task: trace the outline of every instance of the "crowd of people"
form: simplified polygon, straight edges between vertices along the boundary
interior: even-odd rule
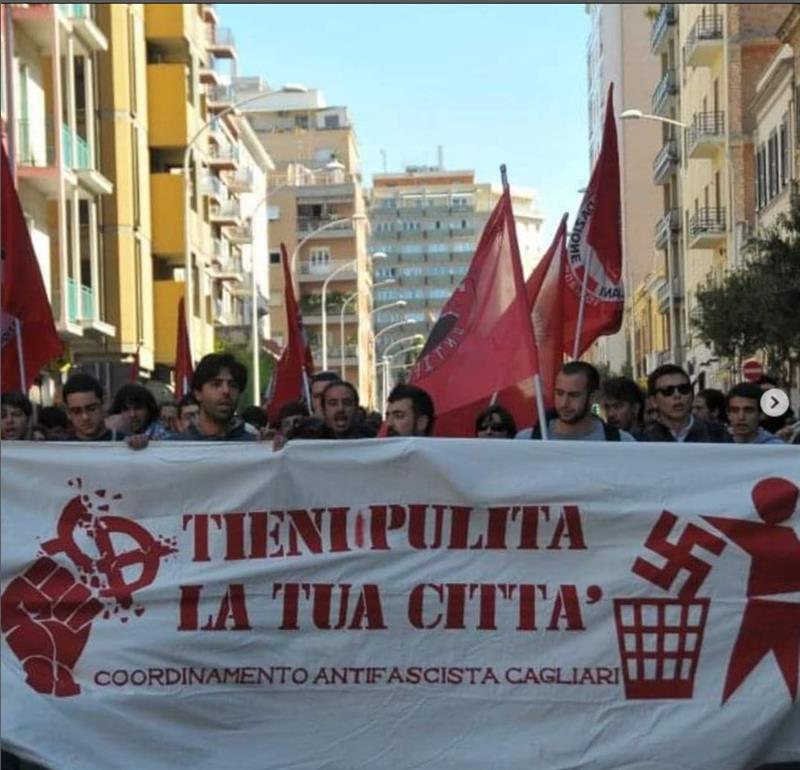
[[[34,407],[23,392],[2,393],[2,440],[69,441],[123,441],[139,450],[154,440],[203,441],[271,441],[276,452],[293,439],[362,439],[380,436],[432,437],[437,416],[433,399],[424,389],[405,383],[397,384],[388,396],[385,416],[361,407],[356,387],[327,370],[310,377],[309,402],[295,401],[278,405],[277,418],[269,423],[266,410],[255,405],[238,412],[239,401],[247,383],[247,368],[228,353],[205,355],[193,373],[190,394],[175,402],[158,403],[150,390],[142,384],[127,384],[119,388],[106,411],[105,394],[99,380],[84,372],[72,374],[62,387],[62,405],[39,408],[34,421]],[[546,414],[546,431],[540,425],[518,426],[512,414],[499,403],[490,404],[474,421],[475,438],[598,441],[769,444],[800,444],[800,421],[794,422],[791,411],[780,417],[770,417],[761,410],[762,393],[778,384],[766,375],[757,383],[741,382],[725,393],[709,388],[696,393],[688,373],[675,364],[663,364],[648,375],[647,394],[630,378],[614,377],[602,381],[596,368],[582,360],[563,364],[556,377],[551,409]]]

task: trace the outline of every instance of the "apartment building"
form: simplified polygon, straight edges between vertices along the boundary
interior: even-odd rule
[[[656,222],[655,246],[662,251],[664,283],[655,290],[668,328],[665,350],[645,351],[650,366],[668,358],[682,364],[701,385],[725,388],[739,376],[728,361],[720,361],[699,337],[693,322],[697,317],[696,290],[708,280],[719,280],[728,270],[740,264],[744,242],[755,224],[757,159],[754,143],[757,111],[765,109],[770,97],[757,101],[757,86],[781,47],[776,33],[792,7],[787,4],[662,4],[651,29],[651,50],[661,58],[661,80],[653,95],[653,113],[677,122],[662,124],[662,145],[653,162],[654,180],[663,187],[662,209]],[[779,166],[780,130],[774,125],[777,137],[772,150]],[[773,122],[786,112],[779,107],[770,112]],[[764,163],[769,163],[769,147],[765,148]]]
[[[243,108],[255,132],[276,166],[271,180],[267,208],[269,213],[270,311],[272,338],[279,346],[286,343],[283,270],[280,245],[284,244],[290,260],[297,295],[316,366],[338,371],[358,388],[364,401],[371,400],[373,385],[371,295],[369,289],[371,258],[367,251],[367,222],[356,133],[346,106],[328,106],[321,91],[294,85],[273,91],[261,78],[238,78],[232,86],[238,100],[252,99]],[[323,293],[327,304],[323,314]],[[322,343],[327,332],[327,344]]]
[[[400,173],[374,174],[370,198],[369,213],[371,234],[370,251],[386,256],[373,262],[373,299],[378,360],[391,345],[392,365],[412,364],[414,359],[413,351],[404,352],[415,341],[399,342],[416,334],[426,338],[443,307],[468,270],[479,237],[502,192],[500,186],[477,182],[473,170],[450,171],[438,167],[409,167]],[[540,233],[543,220],[538,212],[535,192],[512,186],[512,201],[525,277],[530,274],[541,255]]]
[[[617,121],[622,211],[623,278],[628,299],[622,328],[617,334],[600,338],[590,349],[587,357],[619,373],[629,366],[636,377],[642,374],[634,329],[633,299],[637,288],[650,274],[658,271],[651,229],[644,224],[654,222],[662,209],[660,191],[646,170],[660,146],[658,125],[650,121]],[[587,63],[589,147],[587,178],[600,149],[605,112],[605,101],[610,83],[614,84],[614,107],[617,117],[626,109],[641,109],[646,112],[661,75],[658,59],[651,54],[648,6],[636,3],[598,3],[585,6],[590,18],[590,31],[587,43]]]
[[[101,169],[100,133],[96,114],[98,55],[108,49],[108,39],[97,24],[96,6],[89,4],[15,4],[2,6],[2,110],[3,130],[27,222],[60,337],[65,341],[65,363],[79,361],[85,349],[104,345],[117,334],[106,302],[103,248],[100,230],[103,199],[114,191],[112,183]],[[44,377],[40,398],[48,402],[54,398],[59,378],[51,374]]]

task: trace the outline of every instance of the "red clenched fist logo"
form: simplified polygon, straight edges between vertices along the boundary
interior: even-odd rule
[[[92,620],[104,609],[102,603],[66,569],[48,557],[41,557],[21,575],[11,581],[2,596],[2,630],[12,650],[21,661],[25,670],[27,683],[38,692],[59,696],[70,696],[81,692],[73,678],[72,670],[84,648],[89,635]]]
[[[105,490],[95,490],[95,503],[88,494],[80,494],[70,499],[59,516],[56,537],[43,543],[40,558],[9,583],[2,595],[2,632],[11,649],[23,665],[27,683],[37,692],[61,697],[77,695],[81,690],[73,675],[73,670],[87,643],[93,620],[101,613],[105,620],[116,614],[123,623],[128,621],[134,593],[152,583],[156,576],[162,558],[177,551],[176,542],[154,537],[136,521],[107,513],[109,509]],[[139,566],[137,580],[126,582],[123,570],[131,566]],[[58,564],[51,556],[62,553],[73,564],[74,570]],[[125,551],[116,551],[114,543],[127,540],[135,546]],[[86,553],[78,544],[92,545],[94,553]],[[133,612],[137,616],[145,612],[143,607],[134,607]],[[78,479],[69,484],[80,488],[82,482]],[[93,513],[95,506],[100,515]]]

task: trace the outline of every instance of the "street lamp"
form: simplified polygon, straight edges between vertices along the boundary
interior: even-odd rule
[[[193,275],[191,259],[191,247],[190,240],[191,236],[190,217],[191,201],[190,188],[190,162],[195,143],[205,132],[212,125],[226,115],[244,105],[266,97],[273,93],[307,93],[308,89],[304,86],[299,84],[287,84],[282,88],[274,92],[252,94],[248,97],[231,104],[201,126],[190,139],[184,151],[183,164],[184,199],[184,226],[185,304],[186,308],[188,344],[191,356],[194,309],[193,300]]]
[[[343,264],[331,272],[323,282],[322,291],[322,346],[323,370],[327,370],[327,304],[326,299],[328,283],[339,273],[347,269],[353,268],[357,268],[357,258]],[[372,255],[372,259],[384,259],[388,256],[382,252],[377,252]],[[343,325],[343,314],[340,319]]]
[[[293,251],[291,256],[290,265],[292,275],[294,275],[296,260],[300,250],[305,244],[319,233],[348,222],[353,222],[362,221],[367,219],[366,215],[359,213],[349,216],[329,221],[311,232],[302,239],[297,245]]]
[[[669,295],[670,347],[670,356],[673,362],[677,362],[676,342],[677,330],[674,295],[672,241],[671,235],[667,240],[667,278],[669,285]],[[637,109],[627,109],[620,114],[620,118],[625,120],[638,119],[651,120],[665,124],[677,126],[684,129],[688,128],[687,124],[677,120],[656,115],[644,113]],[[632,328],[631,337],[631,346],[634,350],[635,319]],[[635,379],[637,371],[635,356],[633,356],[632,366]]]
[[[340,361],[341,377],[344,381],[346,374],[344,339],[345,339],[344,322],[345,311],[348,304],[358,297],[358,292],[354,292],[343,301],[340,311],[340,339],[343,343],[340,347]],[[373,290],[384,286],[391,285],[396,283],[396,279],[391,278],[372,285]],[[376,252],[372,258],[381,258],[382,252]]]
[[[424,342],[425,336],[419,333],[412,335],[406,336],[393,341],[388,345],[386,347],[383,352],[383,356],[387,354],[389,350],[399,344],[410,342],[413,340],[422,341]]]

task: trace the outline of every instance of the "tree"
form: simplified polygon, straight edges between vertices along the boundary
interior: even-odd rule
[[[789,213],[781,214],[774,225],[750,237],[744,248],[745,264],[716,281],[709,277],[705,285],[697,290],[698,311],[692,320],[702,340],[719,355],[730,358],[739,358],[762,352],[768,368],[781,376],[790,387],[793,383],[795,371],[800,361],[800,202],[794,198]]]

